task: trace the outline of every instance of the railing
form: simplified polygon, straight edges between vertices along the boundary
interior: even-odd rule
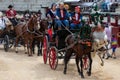
[[[113,26],[117,27],[118,25],[120,28],[120,23],[119,25],[120,21],[120,13],[108,12],[100,12],[100,13],[105,20],[106,17],[106,21],[103,22],[107,23],[111,23]],[[89,12],[83,12],[83,14],[82,12],[83,16],[85,16],[89,17],[90,23],[92,23],[91,18],[90,20],[91,17]],[[114,23],[113,21],[114,19]]]

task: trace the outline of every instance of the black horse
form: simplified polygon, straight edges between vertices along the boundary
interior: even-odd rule
[[[40,22],[40,29],[39,30],[35,32],[35,37],[33,42],[32,45],[33,49],[32,47],[33,54],[35,51],[35,45],[37,45],[38,51],[37,55],[40,56],[38,55],[42,55],[42,51],[43,39],[44,35],[48,34],[47,33],[48,27],[49,23],[48,25],[48,20],[44,19],[43,18]]]
[[[68,61],[69,61],[71,56],[72,56],[73,53],[75,53],[76,58],[75,58],[78,71],[78,72],[81,76],[81,78],[84,78],[83,69],[83,63],[82,59],[84,55],[87,55],[89,60],[89,68],[87,72],[88,76],[92,75],[91,74],[92,60],[91,56],[91,52],[92,46],[91,45],[91,41],[89,41],[85,40],[87,41],[80,40],[76,40],[75,42],[75,39],[73,35],[69,35],[66,40],[66,42],[68,46],[73,46],[67,50],[65,56],[64,61],[65,65],[64,70],[64,74],[66,74]],[[79,60],[81,62],[80,67],[81,65],[81,71],[79,65]]]

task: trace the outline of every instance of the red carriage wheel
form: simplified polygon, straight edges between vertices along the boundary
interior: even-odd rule
[[[43,51],[43,56],[44,64],[48,63],[47,62],[48,50],[48,38],[49,37],[45,36],[43,42],[43,49],[42,53]]]
[[[55,47],[51,47],[49,53],[49,64],[51,68],[51,69],[55,70],[56,69],[58,64],[57,51]]]

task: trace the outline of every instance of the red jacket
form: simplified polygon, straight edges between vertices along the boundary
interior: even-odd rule
[[[7,10],[6,12],[6,16],[9,18],[14,18],[16,15],[16,11],[14,10]]]
[[[72,18],[72,22],[75,24],[79,24],[80,23],[80,19],[82,19],[82,17],[80,13],[78,13],[78,20],[76,20],[76,16],[74,15],[77,13],[73,13]]]

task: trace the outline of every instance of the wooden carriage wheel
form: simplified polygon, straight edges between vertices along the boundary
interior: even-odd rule
[[[58,64],[57,51],[55,47],[51,47],[49,51],[49,64],[51,68],[51,69],[55,70],[56,69]]]
[[[5,35],[4,40],[4,48],[5,52],[8,52],[9,46],[9,36],[7,35]]]
[[[47,62],[48,52],[48,38],[49,37],[45,36],[43,42],[43,50],[42,48],[43,58],[44,64],[48,63]]]

